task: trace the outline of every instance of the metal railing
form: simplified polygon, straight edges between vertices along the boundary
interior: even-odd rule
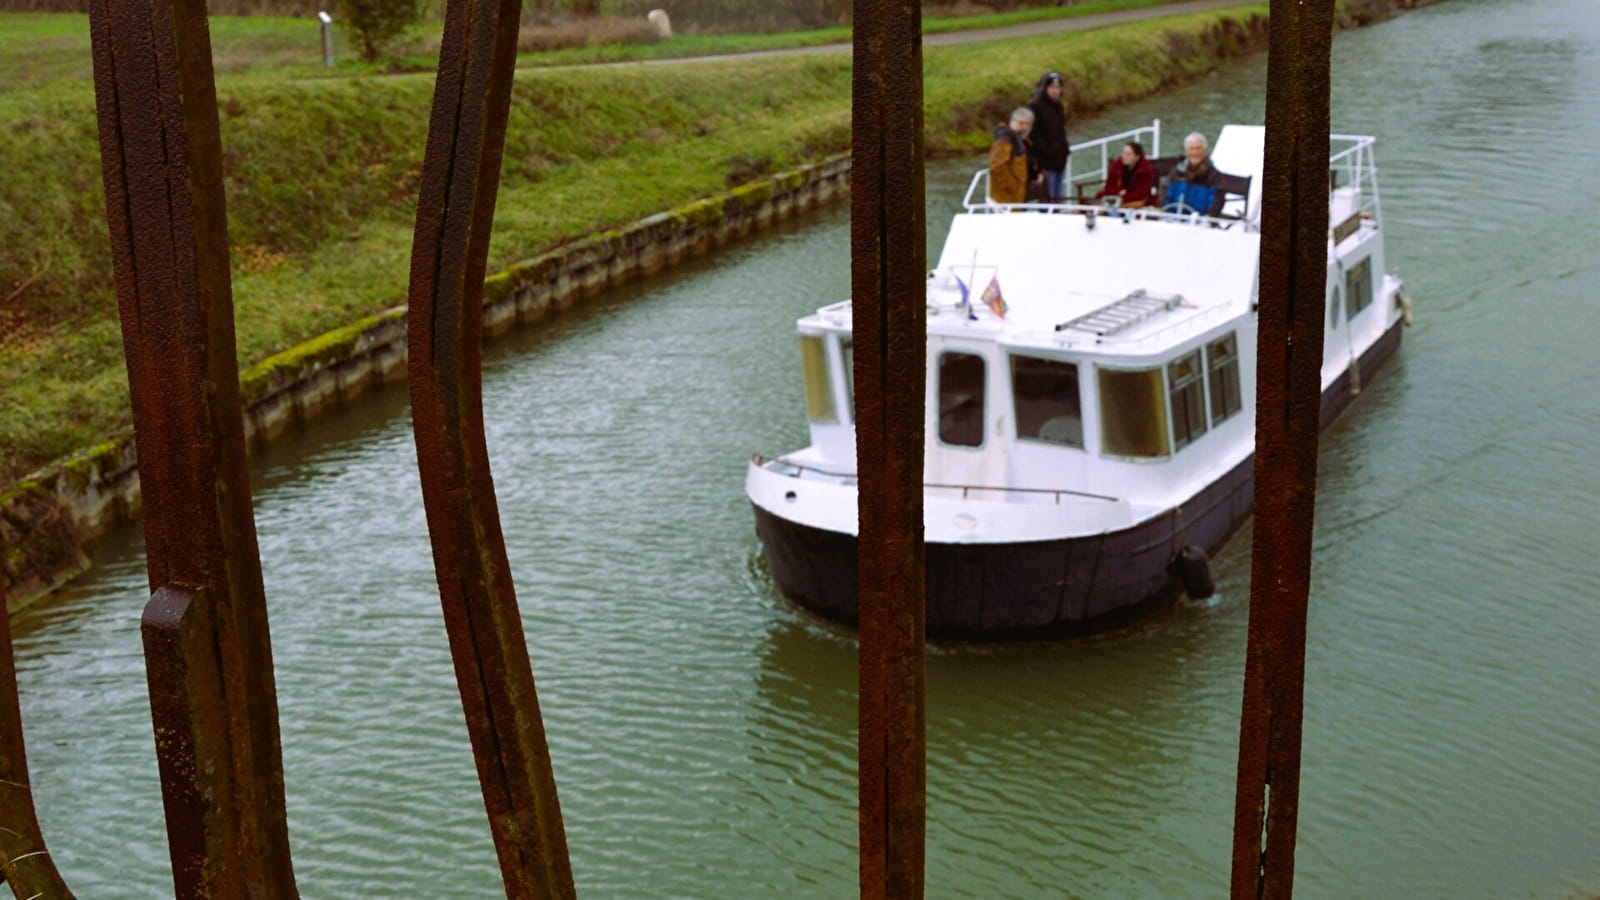
[[[1348,188],[1354,205],[1353,214],[1371,221],[1381,229],[1381,208],[1378,190],[1374,153],[1375,137],[1337,134],[1330,137],[1329,180],[1330,191],[1336,194],[1343,188]]]
[[[1120,153],[1122,146],[1129,141],[1138,141],[1145,147],[1147,158],[1160,157],[1161,124],[1159,119],[1153,119],[1149,126],[1144,126],[1077,144],[1071,146],[1065,182],[1072,189],[1067,193],[1076,196],[1080,186],[1099,186],[1103,181],[1111,160]],[[1078,165],[1087,156],[1097,159],[1097,166],[1078,172]]]
[[[1071,189],[1068,194],[1076,197],[1078,187],[1091,185],[1098,186],[1102,181],[1110,161],[1127,141],[1136,140],[1146,145],[1147,155],[1151,157],[1159,156],[1160,132],[1160,120],[1156,119],[1149,125],[1071,145],[1065,182]],[[963,202],[968,212],[1009,210],[1060,211],[1086,211],[1092,209],[1103,213],[1106,209],[1102,205],[1038,203],[1002,204],[990,200],[987,188],[987,169],[978,171],[970,184]],[[1096,168],[1078,171],[1078,164],[1087,156],[1098,159]],[[976,193],[981,181],[983,186],[982,193]],[[973,200],[975,192],[980,199]]]
[[[1070,497],[1109,502],[1119,502],[1120,498],[1094,493],[1061,488],[1028,488],[1005,486],[992,486],[923,482],[922,488],[960,491],[963,499],[968,499],[973,492],[990,492],[1004,494],[1050,496],[1059,506],[1063,497]],[[799,479],[806,472],[832,479],[841,485],[852,486],[858,483],[858,474],[831,471],[807,464],[797,463],[783,457],[755,452],[750,461],[754,465],[776,474]],[[783,471],[773,468],[773,463],[793,471]]]
[[[1259,225],[1251,220],[1228,216],[1208,216],[1195,211],[1183,212],[1171,212],[1159,207],[1119,208],[1098,202],[1086,203],[1070,200],[1059,202],[1031,201],[1016,203],[1003,203],[989,199],[987,186],[990,172],[986,169],[976,171],[963,198],[963,207],[966,212],[996,214],[1028,212],[1050,214],[1072,214],[1106,218],[1202,225],[1227,230],[1240,225],[1245,232],[1259,231]]]

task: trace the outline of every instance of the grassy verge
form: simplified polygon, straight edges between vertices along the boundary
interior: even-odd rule
[[[241,365],[394,305],[403,298],[415,194],[433,78],[428,74],[287,80],[246,73],[218,79]],[[537,69],[518,73],[490,258],[490,271],[584,233],[617,225],[721,190],[752,173],[779,170],[849,149],[849,58],[827,55],[661,68],[621,86],[613,70]],[[33,90],[0,93],[0,216],[11,236],[0,252],[0,485],[123,426],[129,417],[103,210],[92,90],[82,81],[56,81]],[[1260,40],[1266,4],[1219,13],[1195,14],[1080,34],[932,49],[926,55],[926,117],[930,152],[973,152],[985,146],[989,128],[1024,95],[1040,71],[1054,68],[1068,76],[1079,109],[1094,108],[1148,94],[1203,71]]]
[[[345,77],[434,69],[439,22],[432,22],[413,28],[398,57],[379,63],[361,63],[343,28],[335,28],[335,69],[322,67],[319,24],[310,17],[270,16],[216,16],[210,22],[215,67],[220,76],[260,72],[279,79]],[[87,17],[71,13],[0,13],[0,95],[60,80],[88,81],[92,75]],[[850,42],[852,31],[846,26],[766,34],[677,34],[671,41],[656,43],[612,43],[523,54],[519,64],[525,68],[722,55]],[[1093,0],[1069,6],[1035,8],[987,15],[924,19],[924,33],[990,28],[1026,22],[1073,17],[1161,5],[1178,0]]]
[[[698,57],[849,43],[853,35],[848,25],[828,28],[770,34],[711,35],[677,35],[669,42],[650,44],[616,44],[571,48],[523,56],[522,66],[553,66]],[[992,28],[1038,21],[1073,18],[1128,9],[1137,9],[1172,3],[1179,0],[1094,0],[1086,3],[1057,7],[1042,7],[975,16],[940,18],[925,17],[922,24],[924,34]]]

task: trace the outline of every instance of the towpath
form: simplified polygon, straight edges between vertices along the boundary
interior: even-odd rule
[[[1044,20],[990,28],[936,33],[923,36],[923,46],[944,46],[1036,36],[1061,32],[1082,31],[1149,19],[1257,4],[1240,0],[1184,0],[1180,2],[1073,17]],[[852,44],[839,43],[756,51],[722,55],[641,60],[601,64],[612,67],[631,67],[693,63],[731,59],[750,59],[851,52]]]

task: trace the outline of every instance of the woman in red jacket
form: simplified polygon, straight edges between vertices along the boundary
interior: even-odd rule
[[[1146,157],[1142,145],[1136,141],[1129,141],[1118,156],[1109,163],[1104,187],[1096,194],[1096,198],[1119,196],[1121,207],[1128,208],[1142,207],[1154,201],[1155,178],[1152,164]]]

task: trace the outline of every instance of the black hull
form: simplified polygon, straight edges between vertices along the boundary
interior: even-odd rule
[[[926,544],[926,629],[929,640],[1036,640],[1077,636],[1123,625],[1174,601],[1183,588],[1172,562],[1181,548],[1192,543],[1213,556],[1250,516],[1253,502],[1253,457],[1246,459],[1180,507],[1126,530],[1088,537],[1002,544]],[[779,590],[799,606],[826,618],[853,626],[858,619],[856,537],[791,522],[755,506],[756,524],[770,572]],[[1397,322],[1359,361],[1364,380],[1375,374],[1399,347],[1401,326]],[[1334,383],[1321,399],[1321,425],[1326,428],[1352,399],[1348,372]]]

